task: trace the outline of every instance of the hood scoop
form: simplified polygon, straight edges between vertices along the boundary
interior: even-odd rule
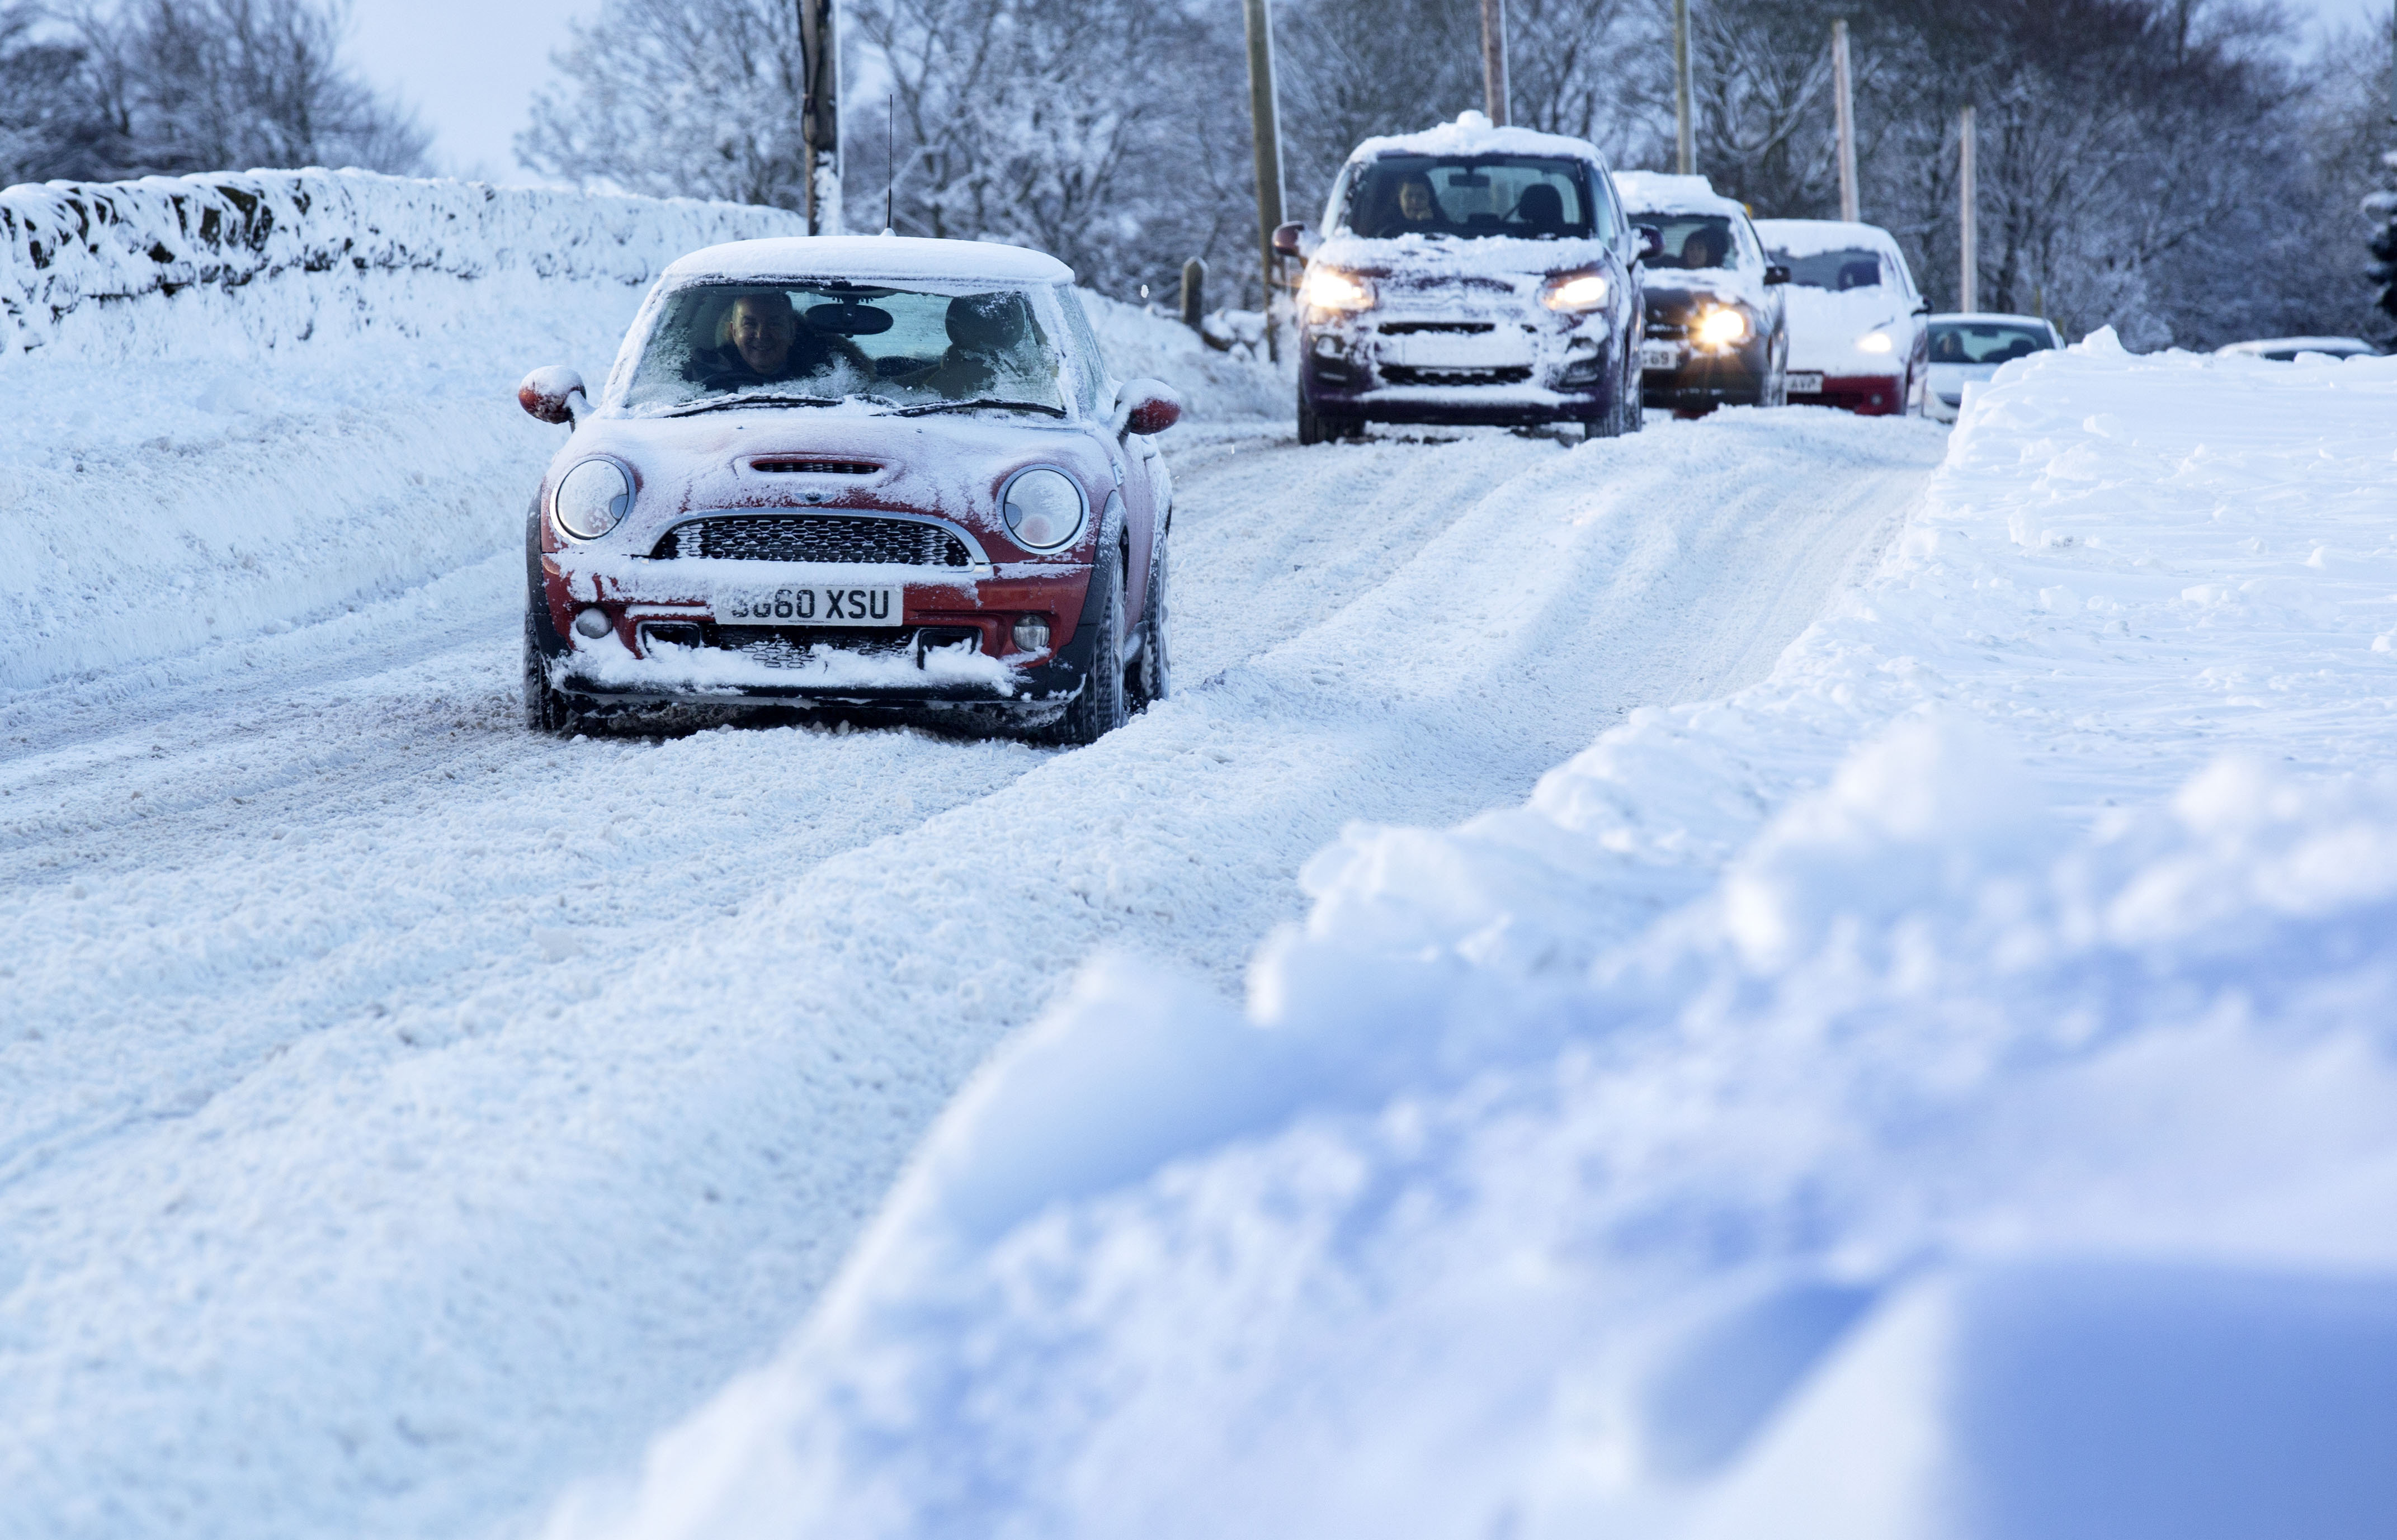
[[[755,473],[773,475],[806,475],[849,476],[866,476],[879,474],[884,467],[868,462],[776,456],[763,456],[749,460],[747,468]]]

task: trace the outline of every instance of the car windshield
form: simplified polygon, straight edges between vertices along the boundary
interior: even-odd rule
[[[1935,363],[1965,364],[1998,364],[2053,347],[2053,340],[2045,328],[2015,323],[1969,321],[1934,323],[1930,328],[1930,360]]]
[[[1634,213],[1628,216],[1632,223],[1657,229],[1662,240],[1662,253],[1648,259],[1644,265],[1652,269],[1710,270],[1735,266],[1737,247],[1729,217],[1680,213]]]
[[[1353,234],[1370,238],[1392,238],[1411,234],[1456,237],[1586,238],[1593,234],[1593,212],[1583,165],[1570,158],[1514,155],[1442,156],[1387,154],[1358,168],[1349,190],[1345,223]]]
[[[1791,284],[1837,292],[1881,286],[1885,281],[1882,254],[1868,248],[1848,248],[1810,253],[1801,256],[1774,252],[1772,261],[1789,269]]]
[[[780,285],[701,284],[672,293],[649,335],[627,391],[626,405],[636,409],[701,410],[717,405],[824,405],[857,398],[898,408],[930,409],[977,403],[1016,404],[1064,415],[1061,353],[1034,294],[1022,288],[958,284],[860,285],[821,280]]]

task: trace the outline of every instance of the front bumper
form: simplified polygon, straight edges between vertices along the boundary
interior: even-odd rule
[[[1675,338],[1657,336],[1654,328],[1647,346],[1653,356],[1668,346],[1680,361],[1676,366],[1661,368],[1652,363],[1642,370],[1643,405],[1652,408],[1687,410],[1731,405],[1761,405],[1769,371],[1769,343],[1761,338],[1740,347],[1718,350],[1695,348]]]
[[[539,554],[533,563],[531,600],[544,610],[549,684],[580,709],[836,707],[909,713],[967,713],[1036,725],[1059,716],[1082,690],[1097,642],[1097,619],[1084,613],[1092,586],[1087,564],[1054,564],[1035,575],[1015,571],[970,580],[924,581],[904,569],[817,569],[784,563],[740,573],[743,583],[899,583],[904,587],[900,625],[891,627],[730,626],[717,622],[705,600],[674,593],[671,581],[638,575],[627,582],[600,563],[583,570],[561,565],[557,554]],[[1050,628],[1050,646],[1028,652],[1013,643],[1015,623],[1037,617]],[[596,609],[608,623],[598,636],[582,636],[573,622]]]
[[[1576,322],[1543,315],[1530,320],[1493,312],[1460,314],[1455,317],[1402,312],[1332,321],[1311,319],[1301,328],[1299,381],[1309,407],[1326,419],[1401,424],[1501,425],[1587,421],[1607,415],[1615,406],[1622,374],[1612,323],[1598,315]]]
[[[1792,390],[1788,397],[1791,405],[1827,406],[1862,415],[1896,415],[1906,410],[1908,404],[1906,381],[1900,375],[1835,375],[1826,372],[1820,391],[1806,393]]]

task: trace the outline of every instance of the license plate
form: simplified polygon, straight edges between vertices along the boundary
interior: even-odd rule
[[[1664,370],[1679,369],[1682,362],[1681,346],[1668,342],[1644,342],[1641,349],[1641,368]]]
[[[898,627],[903,623],[904,589],[897,585],[824,586],[790,585],[724,590],[715,594],[711,607],[714,619],[720,623],[749,625],[831,625]]]
[[[1824,388],[1824,374],[1819,371],[1798,372],[1792,371],[1786,374],[1787,389],[1791,394],[1821,394]]]

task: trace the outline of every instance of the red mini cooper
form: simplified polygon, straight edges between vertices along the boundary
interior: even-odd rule
[[[1112,382],[1065,265],[1020,248],[888,236],[754,240],[709,248],[671,264],[646,300],[595,406],[570,369],[537,369],[518,391],[526,411],[573,429],[536,495],[529,524],[524,684],[529,725],[559,733],[627,712],[751,710],[768,705],[945,717],[1089,743],[1169,689],[1167,580],[1172,481],[1150,436],[1178,420],[1177,398],[1156,382]]]

